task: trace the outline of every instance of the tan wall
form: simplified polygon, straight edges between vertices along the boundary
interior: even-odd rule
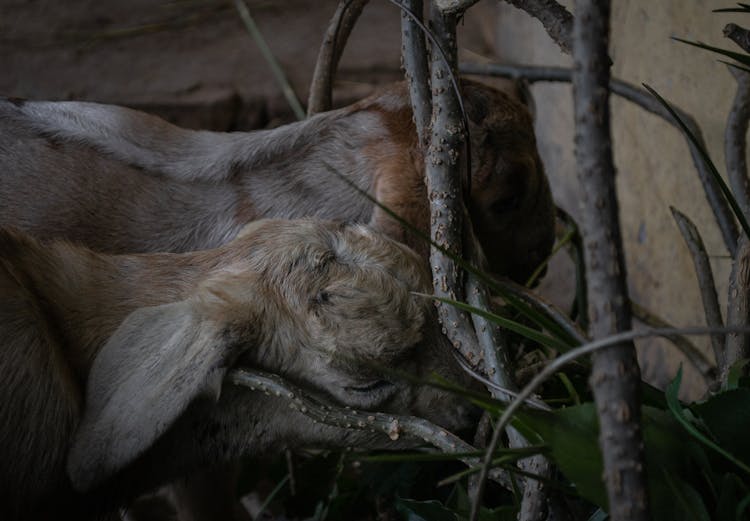
[[[689,255],[669,212],[670,204],[688,215],[696,224],[704,238],[719,288],[720,303],[725,307],[727,279],[731,264],[692,163],[684,139],[666,122],[621,99],[612,101],[614,150],[620,210],[632,298],[676,325],[701,325],[705,324],[697,282]],[[611,54],[613,61],[613,76],[635,84],[647,83],[665,97],[693,115],[703,130],[710,152],[720,171],[724,172],[723,145],[724,124],[734,93],[734,79],[715,55],[671,40],[670,35],[730,48],[734,45],[722,36],[723,25],[731,21],[743,23],[731,15],[712,13],[712,9],[726,6],[721,2],[670,0],[613,1]],[[537,131],[543,157],[558,203],[576,216],[580,212],[572,144],[572,93],[569,85],[538,84],[532,88],[537,106]],[[512,7],[502,4],[497,8],[497,53],[504,61],[540,65],[570,65],[570,57],[562,55],[537,22]],[[638,342],[645,377],[660,384],[673,376],[680,359],[672,348],[660,341]],[[566,264],[544,286],[560,303],[569,301],[560,280],[572,276]],[[686,366],[685,384],[698,394],[702,386],[698,375]],[[709,354],[708,341],[695,339],[697,343]]]

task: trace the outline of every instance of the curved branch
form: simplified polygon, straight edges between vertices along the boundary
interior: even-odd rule
[[[504,0],[513,6],[526,12],[533,17],[539,20],[551,38],[561,49],[565,54],[570,54],[572,49],[571,40],[573,21],[573,15],[563,6],[554,0]]]
[[[722,234],[726,246],[732,257],[736,255],[738,231],[733,214],[717,183],[713,178],[698,149],[683,133],[706,196]],[[556,67],[515,66],[504,65],[464,63],[461,67],[461,72],[467,74],[486,75],[526,80],[531,83],[540,82],[572,82],[572,70],[568,68]],[[609,83],[610,91],[639,106],[643,109],[664,119],[682,132],[679,126],[666,109],[646,91],[632,84],[612,78]],[[673,105],[674,110],[694,135],[701,147],[707,149],[699,127],[692,116]]]
[[[674,208],[670,207],[671,212],[686,243],[691,254],[701,294],[707,326],[718,327],[724,326],[710,262],[701,237],[695,225],[683,214]],[[711,340],[712,346],[717,363],[724,358],[724,335],[712,335]]]
[[[332,109],[332,99],[333,81],[338,64],[349,36],[368,0],[341,0],[324,36],[318,56],[310,88],[307,113],[308,117],[314,114]]]

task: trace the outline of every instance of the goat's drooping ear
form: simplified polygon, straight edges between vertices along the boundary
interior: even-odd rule
[[[232,346],[228,335],[222,335],[219,324],[201,317],[190,300],[165,305],[138,309],[125,319],[96,357],[89,376],[83,418],[76,433],[68,458],[68,472],[74,487],[82,492],[89,489],[130,463],[152,445],[175,421],[192,401],[199,397],[218,399],[224,374],[236,356],[236,346]]]

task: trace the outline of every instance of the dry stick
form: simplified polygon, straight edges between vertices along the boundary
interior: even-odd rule
[[[690,252],[698,281],[706,319],[707,325],[711,327],[723,327],[723,322],[714,279],[708,255],[701,237],[696,227],[689,218],[673,207],[670,207],[671,212],[686,243]],[[723,359],[724,345],[724,337],[720,335],[712,335],[711,340],[712,347],[717,364]]]
[[[573,21],[573,15],[563,6],[554,0],[505,0],[506,2],[536,18],[540,21],[550,37],[561,49],[565,54],[570,54],[572,49],[571,40]]]
[[[734,216],[717,183],[712,176],[697,147],[683,133],[708,201],[721,231],[724,242],[732,257],[736,255],[738,233]],[[511,78],[522,78],[531,83],[543,81],[550,82],[571,82],[572,70],[568,68],[554,67],[514,66],[491,64],[470,64],[461,65],[461,72],[468,74],[488,75]],[[645,90],[623,81],[611,78],[609,85],[611,91],[646,110],[663,118],[682,132],[681,128],[664,107]],[[701,132],[693,117],[673,105],[675,111],[693,134],[702,148],[707,149]]]
[[[725,36],[733,41],[746,52],[750,54],[750,31],[747,30],[731,22],[730,24],[726,25],[723,32]]]
[[[465,138],[460,116],[458,99],[451,83],[449,69],[456,64],[455,15],[444,16],[432,6],[431,29],[445,52],[449,63],[445,63],[440,53],[433,49],[431,59],[432,111],[429,144],[426,156],[425,169],[431,218],[431,240],[456,256],[462,255],[461,233],[463,216],[460,178],[458,174],[463,143]],[[445,303],[436,303],[444,331],[454,347],[475,367],[479,362],[479,350],[469,315]],[[463,301],[460,268],[449,256],[432,246],[430,254],[430,264],[435,295],[439,297]]]
[[[325,405],[312,398],[304,391],[297,388],[276,375],[254,370],[233,369],[227,377],[229,382],[247,387],[254,390],[289,400],[291,408],[322,424],[345,429],[368,430],[372,432],[382,432],[395,441],[404,434],[423,440],[445,453],[467,453],[476,452],[475,448],[448,431],[422,418],[403,416]],[[496,468],[491,478],[510,491],[512,488],[508,474]],[[461,460],[469,466],[476,466],[480,458],[462,457]]]
[[[401,15],[401,33],[402,37],[401,58],[409,90],[414,119],[420,146],[424,150],[427,145],[427,134],[429,130],[432,109],[430,93],[428,54],[422,29],[414,19],[421,21],[423,13],[423,0],[403,0]]]
[[[745,138],[748,128],[748,122],[750,118],[750,74],[736,67],[728,66],[737,83],[737,90],[727,120],[727,124],[725,132],[725,155],[728,177],[733,194],[744,214],[748,215],[750,211],[750,181],[748,177],[746,158],[746,143]]]
[[[465,210],[462,199],[462,188],[459,175],[465,135],[458,96],[451,79],[457,63],[456,23],[459,15],[442,13],[435,5],[430,4],[430,27],[444,54],[432,49],[430,67],[430,82],[432,93],[432,111],[429,142],[426,160],[426,176],[431,215],[431,237],[433,241],[457,256],[462,254],[461,232],[464,228]],[[494,350],[492,329],[480,327],[476,335],[466,314],[444,303],[438,303],[438,313],[450,341],[475,368],[479,365],[479,356],[499,368]],[[459,268],[453,260],[433,246],[430,257],[435,296],[462,301],[461,274]],[[512,428],[508,433],[511,446],[525,446],[525,440]],[[485,347],[480,354],[478,339],[484,343]],[[477,292],[472,297],[482,298],[487,296]],[[478,514],[478,500],[473,505]],[[492,377],[500,376],[497,370]]]
[[[743,234],[740,239],[737,255],[733,262],[728,291],[729,295],[727,313],[727,325],[732,326],[747,326],[750,315],[750,245],[747,237]],[[722,385],[726,385],[730,370],[736,362],[750,357],[750,335],[738,333],[731,333],[726,336],[726,343],[722,358],[717,363],[719,370],[719,381]]]
[[[320,48],[310,88],[307,113],[308,117],[317,113],[332,109],[332,98],[333,82],[336,70],[344,48],[350,34],[368,0],[341,0],[329,24]]]
[[[576,15],[573,32],[573,94],[575,114],[575,152],[582,195],[583,217],[581,223],[588,274],[591,333],[593,338],[600,339],[632,328],[619,218],[610,129],[609,88],[610,77],[608,51],[610,16],[610,0],[576,0],[575,6]],[[596,353],[592,358],[591,386],[597,409],[600,430],[599,441],[602,452],[609,509],[612,521],[641,521],[649,518],[640,404],[640,371],[633,342],[623,342]]]
[[[717,372],[716,368],[694,344],[685,337],[681,335],[674,335],[667,338],[687,359],[698,371],[704,379],[710,388],[715,384],[716,380]],[[631,300],[631,306],[634,318],[646,325],[655,328],[667,328],[674,327],[657,315],[639,304]]]
[[[750,74],[734,67],[729,66],[730,70],[737,82],[737,91],[727,121],[725,136],[725,155],[729,179],[733,193],[745,215],[750,211],[750,183],[748,176],[746,157],[746,135],[750,118]],[[727,324],[731,326],[746,326],[750,318],[750,248],[747,237],[743,234],[740,238],[738,248],[733,262],[728,291]],[[719,380],[722,385],[726,384],[730,368],[740,360],[750,357],[750,338],[744,334],[728,334],[721,358],[716,358],[719,369]],[[747,31],[733,24],[729,24],[725,29],[724,33],[746,51],[750,45]]]

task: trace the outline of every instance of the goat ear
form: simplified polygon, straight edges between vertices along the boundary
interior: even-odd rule
[[[155,442],[176,420],[193,400],[199,397],[218,399],[224,374],[236,355],[228,335],[222,335],[218,323],[202,318],[190,300],[165,305],[138,309],[125,319],[95,358],[89,375],[83,415],[68,456],[68,472],[75,489],[86,491],[132,462]]]

